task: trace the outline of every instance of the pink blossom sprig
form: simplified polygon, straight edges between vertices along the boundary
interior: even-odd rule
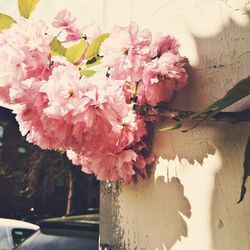
[[[156,40],[152,42],[152,35],[150,31],[146,30],[140,32],[137,24],[131,23],[128,27],[123,27],[115,26],[112,31],[109,38],[104,41],[101,47],[100,54],[103,55],[103,64],[111,69],[110,77],[114,79],[125,80],[132,85],[138,85],[136,88],[137,99],[139,104],[148,104],[155,106],[161,102],[169,102],[175,92],[181,89],[186,85],[188,76],[184,67],[185,65],[185,58],[180,56],[178,49],[179,49],[179,45],[175,39],[169,36],[162,36],[158,34]],[[131,86],[131,97],[134,98],[132,90],[134,86]]]
[[[93,24],[80,28],[76,24],[76,19],[68,10],[63,10],[55,18],[52,25],[59,30],[59,36],[49,35],[45,22],[22,18],[0,33],[0,97],[4,102],[14,105],[13,109],[21,131],[28,141],[45,149],[60,150],[66,151],[69,158],[74,164],[82,166],[83,171],[90,174],[95,174],[99,180],[121,181],[127,183],[139,181],[148,177],[155,157],[151,151],[152,125],[158,118],[156,110],[158,105],[170,101],[175,91],[182,89],[187,83],[187,75],[184,58],[179,54],[179,45],[173,37],[158,34],[154,40],[150,30],[140,31],[138,25],[133,23],[125,27],[114,26],[110,34],[102,34],[101,29]]]

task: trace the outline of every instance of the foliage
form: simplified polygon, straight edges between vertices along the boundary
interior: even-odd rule
[[[39,1],[40,0],[18,0],[18,8],[21,16],[23,16],[25,18],[29,18],[31,14],[35,9],[36,6]]]
[[[0,32],[5,29],[8,28],[10,28],[11,25],[16,22],[13,18],[7,15],[0,13]]]
[[[69,60],[68,61],[72,63],[73,64],[77,63],[81,58],[84,52],[88,45],[87,44],[85,40],[81,39],[80,40],[77,44],[76,44],[66,49],[65,57]]]

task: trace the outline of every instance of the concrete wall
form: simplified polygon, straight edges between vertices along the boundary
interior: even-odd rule
[[[153,149],[157,156],[156,170],[150,179],[138,185],[130,186],[121,186],[111,183],[102,183],[101,194],[101,244],[104,249],[141,249],[150,250],[154,249],[191,250],[250,250],[250,193],[247,193],[245,200],[241,204],[237,204],[240,192],[244,149],[250,130],[249,123],[233,125],[220,122],[210,122],[187,133],[182,133],[180,130],[166,133],[158,132],[156,128],[165,125],[164,121],[156,126],[154,144]],[[188,57],[193,68],[189,86],[179,93],[171,104],[173,108],[188,110],[199,110],[218,98],[222,97],[237,81],[250,74],[250,24],[249,20],[250,6],[249,1],[243,0],[133,0],[105,0],[104,13],[104,24],[108,30],[115,24],[127,25],[130,20],[136,21],[141,27],[169,33],[175,36],[181,44],[181,52]],[[250,105],[249,99],[236,105],[230,110],[239,110]]]

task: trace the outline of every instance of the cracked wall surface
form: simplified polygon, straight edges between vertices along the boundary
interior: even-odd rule
[[[153,150],[157,156],[156,170],[149,180],[134,186],[117,185],[109,183],[103,183],[101,190],[101,218],[100,241],[103,249],[141,249],[150,250],[155,249],[190,250],[250,250],[250,195],[248,192],[243,203],[237,204],[239,196],[243,171],[242,167],[244,154],[244,149],[250,130],[250,123],[241,123],[233,125],[220,122],[210,122],[187,133],[183,133],[179,130],[167,133],[158,132],[157,128],[166,125],[165,120],[156,125]],[[187,110],[199,110],[221,97],[238,81],[250,74],[250,1],[230,0],[130,0],[126,1],[118,0],[106,0],[104,8],[104,24],[108,30],[115,24],[126,25],[131,21],[135,21],[143,28],[169,33],[179,39],[182,54],[189,58],[192,69],[189,86],[177,94],[171,104],[172,108]],[[250,106],[250,99],[246,98],[227,110],[233,111],[240,110]]]

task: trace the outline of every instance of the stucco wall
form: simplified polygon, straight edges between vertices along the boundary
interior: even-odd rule
[[[102,183],[101,198],[101,245],[107,245],[106,249],[144,249],[148,250],[157,249],[188,250],[250,250],[250,196],[248,192],[243,203],[237,205],[241,184],[242,168],[244,149],[250,130],[249,123],[233,125],[220,122],[210,122],[187,133],[182,133],[180,130],[166,133],[159,132],[156,127],[153,151],[157,156],[156,170],[150,179],[138,185],[130,186],[123,186],[107,183]],[[249,20],[250,6],[249,1],[224,0],[156,0],[152,1],[146,0],[106,0],[104,8],[104,24],[108,30],[115,24],[127,25],[131,20],[138,22],[141,27],[157,31],[167,32],[175,36],[181,44],[181,50],[183,55],[187,56],[193,69],[190,78],[189,86],[179,93],[171,104],[173,108],[188,110],[199,110],[218,98],[223,96],[230,87],[250,73],[250,24]],[[231,110],[239,110],[250,105],[249,99],[235,105]],[[160,127],[164,125],[164,121],[156,126]]]

